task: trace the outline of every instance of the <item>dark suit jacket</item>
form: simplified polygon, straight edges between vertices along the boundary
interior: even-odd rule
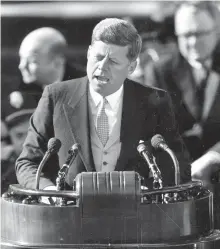
[[[22,152],[16,163],[16,170],[19,183],[30,188],[34,187],[37,168],[47,148],[47,142],[51,137],[55,137],[61,140],[62,144],[61,148],[58,154],[59,158],[53,157],[44,169],[44,175],[41,179],[40,184],[40,189],[52,184],[57,175],[58,168],[63,165],[67,157],[67,152],[74,143],[79,143],[81,147],[78,155],[69,170],[66,180],[69,186],[72,186],[73,180],[77,174],[83,171],[95,171],[90,142],[88,106],[88,77],[77,79],[59,83],[52,84],[46,87],[38,106],[30,121],[30,126],[27,138]],[[137,147],[140,140],[148,140],[157,133],[162,134],[165,138],[170,146],[175,151],[179,152],[178,156],[181,167],[181,181],[184,182],[191,180],[191,173],[188,159],[188,155],[184,149],[182,142],[177,132],[174,118],[169,99],[165,91],[142,86],[134,82],[127,79],[124,84],[124,92],[121,131],[120,137],[121,141],[121,152],[115,170],[119,171],[130,170],[134,170],[140,173],[144,177],[148,177],[148,168],[144,161],[137,152]],[[174,184],[174,168],[171,160],[167,154],[163,152],[158,152],[156,156],[160,167],[164,181],[164,185],[170,185]]]
[[[206,88],[206,94],[203,112],[203,120],[202,124],[203,134],[199,139],[197,135],[185,136],[183,135],[186,131],[192,128],[194,124],[198,122],[196,106],[197,108],[197,100],[194,88],[195,85],[191,67],[185,59],[178,53],[165,58],[154,64],[148,71],[148,77],[145,83],[148,85],[162,88],[168,91],[171,95],[174,107],[175,107],[175,112],[179,126],[179,130],[183,137],[193,160],[198,158],[213,146],[213,150],[220,152],[220,127],[220,83],[217,79],[217,82],[212,81]],[[213,59],[213,72],[219,75],[220,73],[220,59],[219,53],[215,52]]]

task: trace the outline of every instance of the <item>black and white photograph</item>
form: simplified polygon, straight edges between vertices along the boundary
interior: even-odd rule
[[[118,0],[68,1],[3,1],[1,3],[1,195],[1,233],[0,245],[2,249],[187,249],[220,249],[220,1],[185,0],[181,1],[122,1]]]

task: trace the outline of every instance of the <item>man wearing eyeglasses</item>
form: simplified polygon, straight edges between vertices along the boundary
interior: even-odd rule
[[[218,19],[220,15],[216,6],[210,2],[191,2],[182,3],[177,9],[175,15],[175,30],[178,40],[178,52],[155,63],[149,72],[148,84],[168,90],[171,94],[179,126],[179,130],[182,135],[190,153],[193,161],[192,166],[192,174],[194,178],[203,180],[206,185],[211,188],[211,182],[212,174],[220,168],[220,45],[219,47]]]

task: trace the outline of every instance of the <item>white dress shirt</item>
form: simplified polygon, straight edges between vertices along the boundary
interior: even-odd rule
[[[116,92],[110,95],[106,96],[108,103],[105,110],[106,114],[108,117],[109,131],[109,135],[111,135],[111,133],[117,121],[121,120],[121,113],[119,113],[119,109],[121,105],[123,97],[123,84]],[[103,97],[93,89],[91,85],[89,85],[89,104],[91,108],[93,118],[95,124],[99,108]]]
[[[123,91],[123,84],[119,90],[112,94],[106,97],[108,103],[106,104],[105,111],[108,118],[109,130],[109,138],[105,146],[103,146],[97,135],[96,130],[97,129],[96,125],[96,121],[98,113],[101,103],[103,97],[99,93],[95,92],[91,85],[89,87],[89,100],[90,122],[90,132],[92,153],[96,170],[97,171],[108,172],[114,170],[118,159],[120,154],[121,147],[120,136],[121,123],[122,113]]]
[[[207,73],[207,69],[211,69],[212,64],[212,60],[211,59],[207,59],[202,65],[201,63],[194,61],[189,61],[189,62],[192,67],[192,71],[195,81],[196,84],[199,85],[200,85],[201,81],[205,78]]]

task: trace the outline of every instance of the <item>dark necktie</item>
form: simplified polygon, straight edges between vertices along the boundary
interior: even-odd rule
[[[97,132],[98,135],[100,140],[104,146],[105,146],[108,140],[109,136],[109,132],[108,117],[106,114],[105,109],[107,102],[106,98],[103,98],[102,101],[101,105],[98,111],[97,118],[96,122]]]
[[[202,118],[203,109],[204,105],[205,95],[205,91],[207,83],[209,77],[209,73],[210,71],[206,69],[205,70],[205,75],[201,81],[199,86],[197,86],[196,91],[197,98],[198,102],[198,121],[200,122]]]

